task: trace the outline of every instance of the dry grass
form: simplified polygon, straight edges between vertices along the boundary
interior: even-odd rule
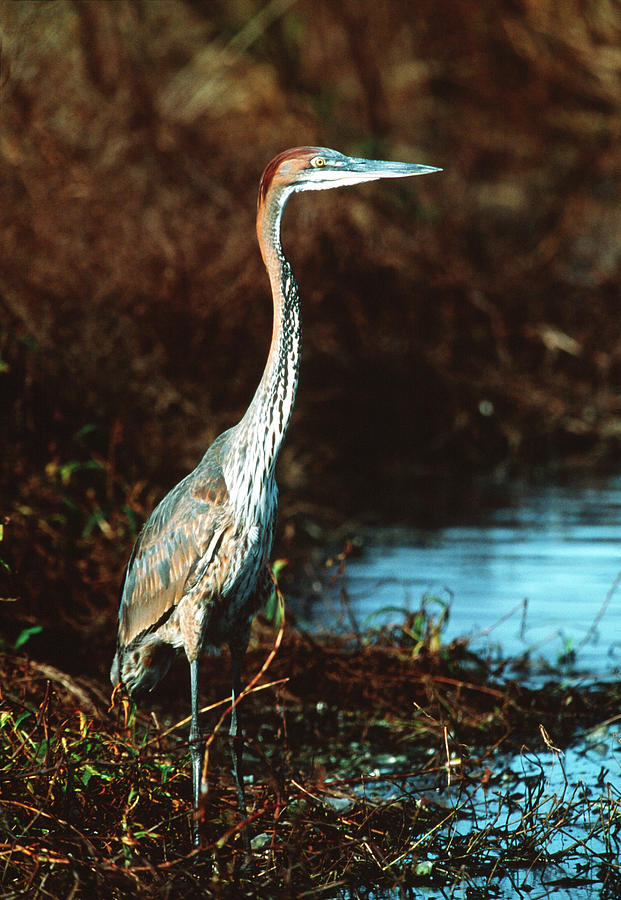
[[[111,711],[98,681],[73,678],[55,668],[15,655],[2,655],[1,846],[3,896],[123,896],[129,893],[152,897],[243,893],[254,896],[351,896],[403,891],[424,885],[470,884],[473,896],[488,896],[482,886],[525,881],[538,872],[553,872],[570,886],[588,883],[610,898],[619,882],[618,855],[621,796],[611,779],[549,791],[545,760],[553,743],[566,747],[582,729],[618,714],[618,687],[609,685],[579,689],[552,683],[538,692],[494,680],[482,661],[464,657],[464,647],[458,644],[412,658],[411,647],[397,647],[380,633],[358,650],[339,644],[319,644],[295,631],[289,633],[269,672],[276,686],[254,692],[243,701],[248,735],[247,755],[249,823],[254,854],[251,868],[244,855],[226,742],[218,736],[210,748],[207,797],[201,813],[202,851],[192,851],[189,771],[186,734],[170,717],[170,709],[184,716],[184,671],[169,689],[162,720],[119,699]],[[227,676],[221,665],[207,660],[203,681],[213,694],[225,697]],[[247,669],[259,670],[273,639],[265,626],[257,634]],[[520,750],[532,770],[522,780],[510,774],[506,759]],[[219,713],[208,714],[212,727]]]
[[[271,156],[285,146],[314,141],[359,153],[416,159],[445,167],[442,177],[295,200],[287,214],[285,238],[303,289],[305,329],[303,385],[281,475],[285,496],[324,501],[337,489],[353,497],[360,484],[337,463],[355,454],[362,477],[377,476],[377,455],[391,474],[408,459],[412,471],[458,460],[475,468],[566,459],[600,462],[619,446],[621,347],[608,324],[616,314],[619,267],[619,37],[621,14],[614,3],[570,2],[559,24],[553,1],[524,6],[420,3],[406,10],[398,0],[334,5],[323,2],[207,4],[174,0],[164,5],[120,0],[113,9],[100,3],[6,4],[0,16],[4,64],[0,113],[0,220],[5,242],[0,274],[2,389],[11,410],[6,449],[30,471],[43,462],[65,464],[72,433],[90,424],[89,446],[104,456],[114,442],[116,462],[131,483],[144,475],[164,487],[194,464],[207,442],[242,413],[258,379],[271,327],[267,285],[254,240],[253,217],[259,173]]]

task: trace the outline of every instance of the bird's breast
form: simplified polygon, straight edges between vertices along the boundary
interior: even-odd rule
[[[235,538],[233,542],[231,566],[229,582],[226,586],[226,593],[235,594],[244,598],[256,590],[262,568],[270,557],[277,510],[276,493],[262,500],[264,501],[251,509],[246,509],[238,522]]]

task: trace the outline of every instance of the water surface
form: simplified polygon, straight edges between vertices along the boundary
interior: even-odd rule
[[[450,616],[443,640],[469,636],[471,648],[519,663],[521,680],[533,686],[552,674],[586,682],[617,677],[621,663],[621,488],[619,479],[594,484],[495,485],[476,493],[478,502],[471,505],[450,501],[417,510],[418,526],[376,529],[365,537],[362,553],[349,557],[343,578],[313,611],[315,625],[349,628],[355,619],[360,625],[403,621],[397,608],[417,610],[426,596],[428,610],[435,615],[449,602]],[[465,831],[490,825],[490,835],[500,818],[518,831],[524,826],[518,809],[531,784],[543,788],[540,817],[556,816],[568,797],[596,798],[621,782],[621,748],[616,721],[578,736],[560,755],[541,745],[536,754],[505,757],[498,753],[488,760],[499,787],[490,791],[476,788],[471,799],[473,814],[460,822]],[[553,833],[545,850],[550,864],[515,871],[515,879],[476,877],[448,886],[446,892],[430,888],[417,891],[421,898],[485,896],[511,900],[516,896],[571,900],[586,900],[594,896],[611,896],[598,881],[598,858],[609,850],[594,825],[593,805],[586,804],[566,826]],[[555,868],[553,854],[575,844],[579,849],[574,858]],[[459,788],[442,791],[442,802],[459,806]],[[585,876],[583,886],[577,886],[575,864]],[[386,784],[377,786],[383,798],[391,797]],[[380,760],[376,760],[377,772],[384,771]],[[415,788],[424,795],[424,785]]]
[[[432,527],[379,531],[367,536],[362,554],[347,561],[346,587],[356,619],[377,624],[398,618],[396,612],[378,612],[390,607],[417,609],[423,597],[430,595],[450,603],[450,616],[445,639],[471,635],[473,648],[500,652],[504,657],[527,657],[555,664],[572,649],[578,669],[602,677],[614,677],[621,664],[621,587],[616,588],[621,571],[621,478],[594,486],[517,484],[504,486],[497,506],[487,498],[478,508],[446,511],[444,518],[450,520]],[[323,625],[335,613],[325,606],[316,612]]]

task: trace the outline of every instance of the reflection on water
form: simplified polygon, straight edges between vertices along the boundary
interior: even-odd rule
[[[615,589],[621,568],[621,479],[596,488],[569,486],[512,486],[500,506],[456,514],[456,521],[440,527],[402,532],[385,544],[378,535],[359,558],[347,562],[347,589],[359,622],[386,606],[417,608],[425,593],[452,599],[450,620],[444,639],[473,634],[472,647],[499,645],[504,657],[522,656],[527,651],[552,663],[570,647],[577,652],[576,667],[601,676],[613,675],[621,663],[621,588]]]
[[[427,786],[419,777],[406,787],[431,804],[435,802],[456,813],[447,829],[446,845],[450,847],[456,835],[468,838],[480,864],[485,859],[493,876],[482,875],[476,871],[464,871],[463,883],[449,885],[446,893],[439,894],[437,888],[418,887],[414,896],[431,900],[443,898],[492,897],[503,900],[525,897],[549,900],[580,900],[618,896],[613,885],[610,892],[601,888],[601,863],[609,868],[619,850],[611,846],[611,835],[617,834],[614,818],[619,816],[618,772],[621,761],[621,747],[614,727],[601,726],[586,733],[578,747],[569,747],[563,754],[547,750],[535,752],[524,749],[520,755],[509,757],[499,754],[487,760],[491,767],[489,780],[458,780],[442,790],[430,775]],[[378,782],[375,789],[371,783],[364,784],[365,796],[398,803],[404,787],[403,783]],[[507,873],[493,872],[500,846],[522,848],[524,862]],[[415,867],[422,857],[415,844],[411,862]],[[390,771],[390,764],[377,769]],[[396,892],[386,897],[402,896]]]
[[[489,495],[474,509],[433,509],[434,527],[375,531],[362,554],[347,561],[346,588],[355,618],[362,623],[371,616],[375,625],[400,619],[395,613],[379,612],[389,607],[418,609],[424,594],[451,601],[451,617],[444,639],[472,635],[471,648],[497,650],[502,657],[541,659],[553,664],[570,648],[576,652],[574,665],[581,678],[615,678],[621,663],[621,543],[621,479],[597,487],[513,485],[505,488],[501,502],[489,502]],[[563,900],[585,900],[592,896],[613,896],[598,892],[598,858],[610,857],[605,828],[598,828],[597,799],[618,782],[621,759],[617,722],[578,736],[561,756],[542,746],[535,754],[504,758],[500,754],[487,758],[493,777],[472,790],[470,812],[464,810],[460,824],[468,835],[473,828],[488,829],[491,837],[499,820],[524,835],[535,822],[520,812],[531,786],[542,793],[536,809],[542,822],[563,812],[563,827],[550,832],[545,867],[527,865],[515,873],[520,889],[506,878],[469,874],[468,886],[451,885],[450,896],[467,896],[471,886],[486,895],[508,900],[518,895]],[[564,887],[571,872],[553,865],[555,852],[577,847],[569,865],[580,866],[585,886]],[[314,611],[314,622],[332,629],[339,620],[348,627],[337,601],[328,599]],[[457,809],[462,807],[461,784],[442,792],[440,799]],[[417,896],[437,898],[437,889],[420,888]],[[390,800],[390,787],[377,785],[381,797]],[[536,666],[525,676],[531,683],[538,680]],[[425,786],[416,785],[416,791],[425,795]],[[426,520],[421,508],[418,521]]]

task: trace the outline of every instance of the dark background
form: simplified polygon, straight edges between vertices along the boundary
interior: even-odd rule
[[[445,169],[438,175],[294,197],[284,217],[283,242],[302,289],[304,336],[301,382],[293,421],[279,465],[281,516],[276,554],[288,555],[354,516],[407,521],[421,478],[462,484],[479,473],[614,469],[621,437],[619,295],[621,256],[621,7],[594,0],[524,2],[305,0],[264,3],[118,0],[114,2],[4,3],[0,8],[2,67],[0,97],[0,355],[2,568],[0,636],[9,648],[25,627],[44,626],[28,646],[67,667],[105,672],[113,646],[118,586],[136,532],[156,501],[196,463],[213,437],[240,418],[261,375],[271,331],[271,303],[254,233],[255,197],[261,170],[273,155],[290,145],[319,144],[353,154],[431,164]]]

